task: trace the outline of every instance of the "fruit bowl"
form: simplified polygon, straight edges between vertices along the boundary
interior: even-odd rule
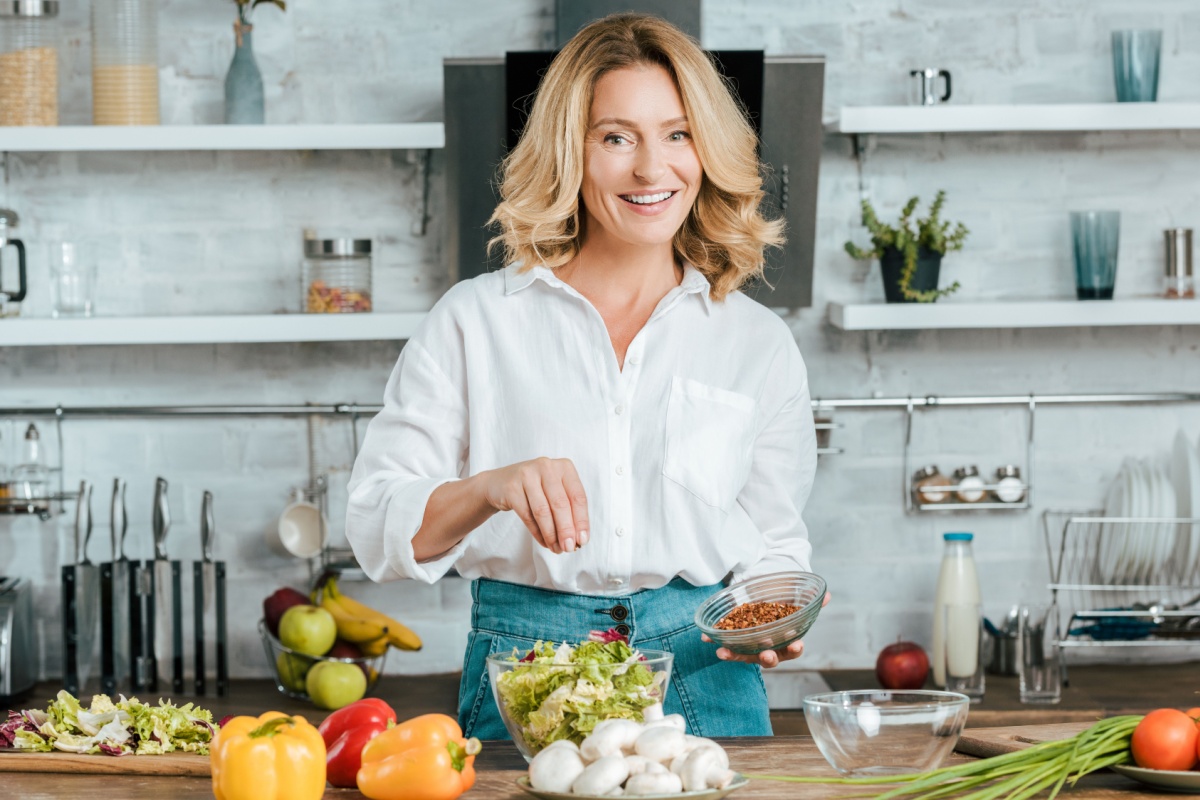
[[[695,612],[695,625],[714,642],[737,654],[756,655],[767,650],[780,649],[804,637],[815,621],[820,612],[826,591],[826,583],[820,576],[806,572],[789,572],[766,575],[735,584],[716,593],[701,604]],[[753,603],[782,603],[799,607],[796,611],[771,622],[739,629],[723,629],[717,627],[718,623],[738,607]]]
[[[966,695],[941,691],[910,691],[858,690],[809,695],[803,702],[806,722],[821,753],[836,770],[847,776],[872,776],[917,773],[937,768],[954,747],[967,720],[970,701]]]
[[[337,708],[354,701],[371,692],[383,670],[387,654],[354,658],[342,658],[326,656],[310,656],[284,646],[269,630],[265,620],[259,620],[258,627],[266,656],[279,691],[289,697],[307,700],[323,708]],[[306,685],[309,672],[319,664],[350,665],[361,671],[365,679],[365,686],[358,695],[359,682],[355,680],[338,680],[336,673],[342,667],[335,668],[323,687],[330,696],[320,698],[323,702],[319,702],[310,696]],[[330,673],[329,667],[322,667],[323,672]]]
[[[579,745],[597,721],[613,717],[642,720],[641,711],[647,706],[664,702],[674,659],[670,652],[636,649],[632,661],[613,663],[558,663],[518,661],[509,655],[499,654],[487,656],[487,666],[492,692],[501,717],[516,747],[528,761],[549,743],[545,734],[565,723],[572,732],[567,738]],[[597,710],[592,704],[599,694],[609,698],[608,708]],[[585,722],[586,731],[575,731],[576,722]],[[563,702],[546,701],[552,693]],[[545,712],[551,706],[557,706],[554,713],[534,713]]]

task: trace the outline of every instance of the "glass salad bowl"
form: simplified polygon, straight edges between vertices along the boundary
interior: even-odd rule
[[[500,715],[518,750],[529,760],[552,741],[566,739],[580,744],[598,721],[610,718],[625,718],[642,721],[644,708],[664,701],[670,679],[673,657],[669,652],[631,648],[623,642],[586,642],[576,647],[546,643],[532,651],[533,660],[520,660],[521,654],[496,654],[487,657],[488,676]]]
[[[798,571],[766,575],[735,584],[714,594],[700,605],[695,614],[695,625],[715,643],[737,654],[756,655],[767,650],[780,649],[804,637],[815,622],[821,610],[826,588],[825,580],[812,573]],[[772,621],[744,628],[726,629],[716,627],[724,618],[740,607],[758,603],[791,605],[797,607],[795,611]]]
[[[959,693],[927,690],[922,691],[859,690],[808,695],[803,702],[806,723],[821,753],[836,770],[847,776],[871,776],[918,773],[937,768],[954,747],[966,722],[970,703],[968,696]]]

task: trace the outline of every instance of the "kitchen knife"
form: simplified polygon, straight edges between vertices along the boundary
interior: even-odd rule
[[[206,693],[209,666],[215,666],[216,660],[208,657],[205,633],[206,619],[214,603],[215,589],[215,566],[212,562],[214,522],[211,492],[205,490],[203,494],[201,514],[201,560],[193,563],[194,601],[194,684],[196,694],[202,696]]]
[[[83,520],[83,497],[86,487],[86,482],[82,482],[80,492],[80,497],[77,502],[72,544],[72,556],[69,563],[61,566],[61,584],[63,651],[63,689],[73,695],[79,695],[79,685],[77,649],[76,567],[75,560],[78,556]]]
[[[79,684],[81,691],[87,688],[95,665],[97,638],[99,622],[99,567],[92,562],[88,553],[93,526],[92,503],[93,485],[85,480],[81,485],[81,490],[78,502],[84,513],[83,538],[76,569],[77,656],[78,660]]]
[[[124,531],[126,525],[124,503],[125,483],[119,478],[115,478],[110,506],[111,560],[100,565],[101,598],[101,691],[115,698],[119,684],[124,674],[123,659],[125,644],[123,634],[126,623],[119,607],[125,598],[128,568],[122,554]]]
[[[152,520],[154,547],[154,558],[151,568],[153,579],[153,625],[151,629],[151,646],[147,649],[152,655],[154,667],[151,691],[158,691],[160,678],[165,685],[171,682],[174,632],[173,619],[174,614],[172,566],[167,554],[166,540],[171,523],[168,499],[168,482],[159,476],[156,480]]]

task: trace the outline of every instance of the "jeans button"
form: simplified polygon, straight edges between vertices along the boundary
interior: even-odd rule
[[[628,636],[630,632],[630,627],[623,623],[616,625],[615,629],[617,633],[623,636]]]
[[[629,614],[627,608],[622,605],[617,605],[612,608],[610,612],[612,619],[619,622],[625,620]]]

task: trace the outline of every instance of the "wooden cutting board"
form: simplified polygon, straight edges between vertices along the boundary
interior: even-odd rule
[[[988,757],[1021,750],[1033,745],[1045,742],[1065,739],[1078,735],[1096,722],[1082,722],[969,729],[963,731],[955,748],[957,752],[979,757]]]
[[[83,774],[207,777],[211,775],[210,760],[208,756],[176,753],[153,755],[133,755],[116,757],[98,754],[94,755],[57,752],[43,753],[9,750],[0,750],[0,772],[72,773]]]

